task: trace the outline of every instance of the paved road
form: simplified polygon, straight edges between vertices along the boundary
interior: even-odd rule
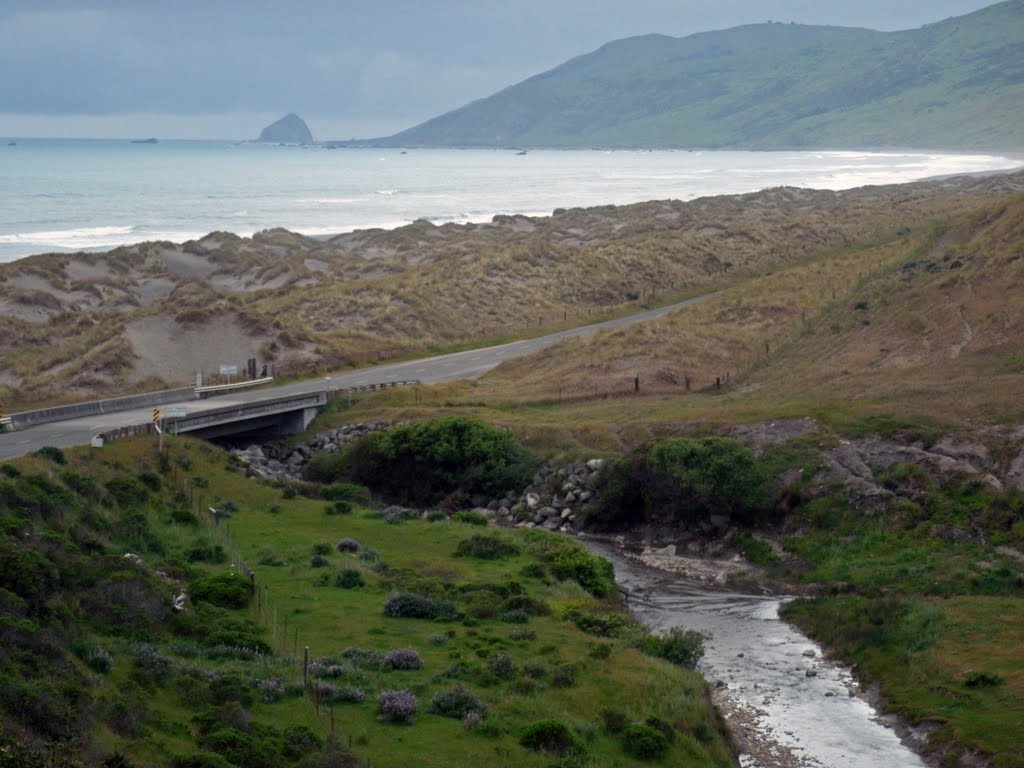
[[[491,347],[350,371],[330,374],[326,377],[246,392],[237,392],[200,401],[183,402],[190,413],[242,403],[250,403],[281,396],[321,390],[416,379],[428,384],[477,377],[507,360],[523,356],[550,346],[562,340],[588,334],[601,329],[620,327],[657,318],[682,307],[702,302],[716,294],[712,293],[690,299],[647,312],[558,332],[544,336]],[[26,454],[46,445],[65,447],[88,444],[93,435],[120,427],[146,423],[151,417],[152,407],[136,409],[39,425],[12,433],[0,434],[0,461]]]

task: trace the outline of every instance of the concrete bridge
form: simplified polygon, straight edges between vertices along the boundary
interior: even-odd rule
[[[185,405],[186,415],[165,417],[162,424],[165,431],[172,434],[190,433],[208,439],[212,439],[229,435],[241,435],[252,433],[279,435],[299,434],[306,429],[318,413],[318,409],[326,404],[328,399],[327,392],[319,391],[310,393],[291,395],[253,402],[241,403],[189,412]]]

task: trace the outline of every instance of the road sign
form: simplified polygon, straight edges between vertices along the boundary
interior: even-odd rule
[[[164,408],[164,415],[168,418],[182,418],[188,416],[186,406],[168,406]]]
[[[152,412],[152,422],[156,423],[160,421],[162,417],[161,410],[158,408],[154,408]]]
[[[222,364],[219,371],[221,375],[237,375],[238,371],[238,365],[224,365]]]

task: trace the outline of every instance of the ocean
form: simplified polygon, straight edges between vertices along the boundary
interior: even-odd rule
[[[313,236],[373,227],[393,228],[423,217],[436,223],[489,220],[495,214],[548,215],[553,209],[748,192],[781,185],[836,189],[911,181],[933,176],[1014,168],[1022,161],[1000,155],[906,151],[867,152],[853,151],[776,152],[702,151],[532,151],[468,150],[328,149],[194,141],[162,141],[156,144],[137,144],[122,140],[20,140],[0,143],[0,263],[36,253],[103,249],[148,240],[186,241],[220,229],[243,235],[278,226]]]

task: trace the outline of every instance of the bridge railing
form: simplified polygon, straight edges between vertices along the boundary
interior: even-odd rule
[[[274,382],[273,376],[258,379],[248,380],[228,384],[214,385],[195,387],[194,392],[200,399],[205,395],[257,386]]]

